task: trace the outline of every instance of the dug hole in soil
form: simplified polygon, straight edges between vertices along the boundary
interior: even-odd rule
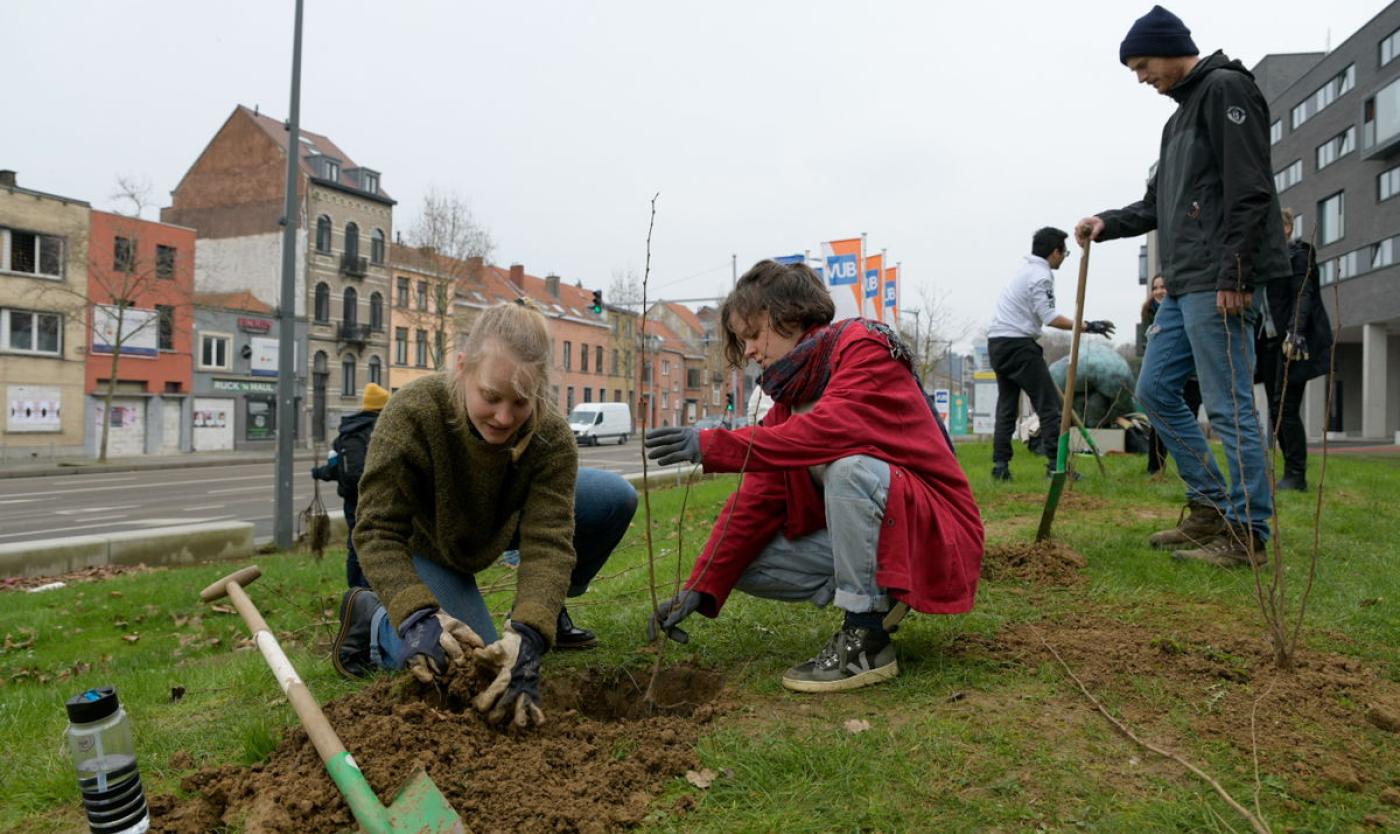
[[[652,705],[643,700],[651,670],[546,670],[541,682],[545,724],[530,730],[505,729],[488,724],[469,702],[489,681],[488,674],[469,665],[459,669],[444,687],[424,685],[405,675],[381,677],[362,690],[323,706],[327,717],[383,803],[390,804],[404,782],[422,766],[473,834],[614,831],[638,825],[667,781],[699,766],[693,747],[702,727],[716,714],[722,679],[713,672],[683,664],[661,671]],[[250,832],[311,834],[356,830],[353,818],[300,725],[289,727],[275,751],[264,761],[247,767],[229,765],[205,768],[182,779],[181,787],[190,799],[161,796],[152,799],[152,832],[193,834],[229,828]]]

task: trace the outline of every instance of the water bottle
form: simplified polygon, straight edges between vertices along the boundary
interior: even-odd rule
[[[115,689],[109,686],[88,690],[68,700],[66,706],[70,723],[65,733],[70,753],[76,769],[90,830],[95,834],[142,834],[150,828],[149,814],[137,766],[133,736],[127,715],[120,705]]]

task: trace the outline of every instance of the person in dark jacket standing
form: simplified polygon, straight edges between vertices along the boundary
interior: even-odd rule
[[[1056,310],[1053,274],[1069,256],[1066,244],[1067,232],[1046,226],[1034,232],[1031,253],[999,296],[995,316],[988,330],[988,353],[998,390],[993,442],[993,481],[1011,481],[1009,464],[1013,454],[1012,439],[1021,392],[1025,390],[1040,423],[1040,449],[1048,458],[1047,473],[1052,472],[1056,463],[1061,406],[1061,395],[1051,377],[1038,339],[1044,326],[1071,331],[1075,322]],[[1109,321],[1085,322],[1084,332],[1112,336],[1115,326]]]
[[[1268,401],[1270,435],[1276,435],[1284,456],[1284,474],[1276,483],[1276,489],[1306,491],[1307,452],[1305,430],[1299,413],[1307,380],[1327,374],[1330,364],[1333,338],[1329,320],[1321,299],[1315,249],[1302,240],[1292,240],[1294,218],[1291,209],[1282,211],[1285,238],[1289,239],[1291,278],[1268,286],[1266,292],[1267,302],[1257,328],[1257,379],[1264,384]]]
[[[1264,97],[1243,65],[1218,51],[1202,59],[1183,21],[1159,5],[1134,23],[1120,47],[1120,60],[1143,82],[1179,105],[1164,127],[1158,163],[1142,201],[1082,219],[1075,228],[1079,243],[1130,237],[1156,230],[1167,292],[1152,326],[1136,394],[1177,465],[1185,485],[1189,511],[1175,528],[1152,535],[1151,546],[1176,550],[1175,557],[1225,567],[1264,563],[1273,507],[1260,428],[1253,407],[1254,325],[1260,300],[1258,289],[1291,273],[1270,163],[1269,112]],[[1194,371],[1212,427],[1222,438],[1230,475],[1229,489],[1202,430],[1184,403],[1183,386]]]
[[[348,588],[368,588],[369,584],[360,567],[353,539],[359,493],[358,484],[363,471],[370,438],[379,415],[389,398],[389,392],[375,383],[370,383],[365,387],[362,397],[362,410],[342,418],[337,437],[332,445],[332,454],[326,464],[312,469],[312,477],[319,480],[337,482],[337,494],[343,499],[344,516],[347,527],[347,548],[346,571]]]

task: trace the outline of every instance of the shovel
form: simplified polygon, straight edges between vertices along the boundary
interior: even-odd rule
[[[1036,537],[1036,542],[1045,541],[1049,537],[1058,503],[1066,480],[1071,425],[1074,415],[1072,398],[1062,396],[1062,409],[1055,470],[1052,477],[1048,495]],[[1084,244],[1078,277],[1070,356],[1067,368],[1065,392],[1074,391],[1080,341],[1083,325],[1083,311],[1091,242],[1087,239]]]
[[[260,568],[249,565],[204,588],[200,595],[203,601],[210,602],[228,596],[252,632],[253,639],[297,714],[331,777],[344,797],[358,823],[366,834],[468,834],[468,830],[440,790],[420,767],[388,807],[381,804],[352,757],[337,736],[310,691],[300,679],[262,617],[242,587],[260,577]]]

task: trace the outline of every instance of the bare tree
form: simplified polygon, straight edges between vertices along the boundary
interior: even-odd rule
[[[142,215],[149,202],[150,184],[125,176],[119,177],[111,199],[126,211],[118,210],[111,260],[106,260],[106,252],[90,249],[86,285],[57,284],[47,290],[67,297],[74,315],[90,314],[94,351],[110,351],[110,361],[103,398],[103,415],[98,461],[107,461],[112,407],[119,379],[120,361],[124,352],[131,353],[136,341],[149,339],[154,331],[158,345],[167,336],[173,339],[175,310],[193,306],[189,291],[173,282],[177,271],[176,257],[193,257],[193,252],[177,253],[172,249],[152,246],[150,255],[142,245]]]
[[[426,310],[420,306],[414,319],[432,334],[429,351],[434,370],[442,370],[450,353],[459,326],[464,325],[453,312],[459,286],[467,274],[469,258],[477,257],[487,262],[495,249],[495,241],[488,229],[477,221],[466,200],[458,195],[443,193],[433,189],[425,196],[419,215],[409,232],[409,241],[413,249],[411,266],[429,277],[431,303]]]
[[[916,306],[904,308],[897,328],[902,338],[914,351],[914,364],[920,378],[930,385],[935,371],[949,364],[953,345],[966,339],[972,330],[967,322],[956,317],[948,301],[949,293],[924,284],[920,289]]]
[[[614,268],[605,300],[609,303],[619,306],[631,307],[640,304],[643,298],[641,283],[634,268],[630,267],[624,268]]]

